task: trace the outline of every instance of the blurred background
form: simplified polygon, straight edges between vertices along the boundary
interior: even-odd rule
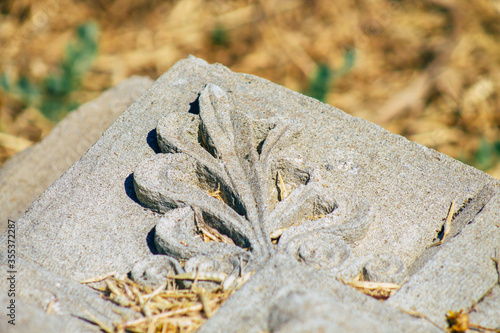
[[[191,54],[209,61],[222,63],[233,71],[254,74],[337,107],[352,115],[366,119],[407,138],[442,152],[500,178],[500,0],[427,0],[423,1],[371,0],[343,1],[313,0],[211,0],[97,0],[77,1],[55,0],[1,0],[0,5],[0,164],[14,154],[39,141],[68,113],[134,73],[156,79],[177,61]]]

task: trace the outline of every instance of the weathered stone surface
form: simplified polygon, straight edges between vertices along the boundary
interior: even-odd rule
[[[37,201],[29,212],[18,221],[19,248],[23,255],[60,274],[79,279],[113,270],[128,271],[132,264],[151,253],[146,242],[147,235],[160,218],[157,214],[138,205],[132,186],[132,173],[143,161],[156,155],[159,149],[156,143],[155,125],[166,116],[198,113],[200,104],[198,97],[208,83],[213,83],[227,91],[231,102],[239,112],[254,120],[278,118],[301,126],[299,137],[285,144],[284,152],[305,165],[305,169],[314,170],[335,197],[338,207],[330,218],[338,223],[357,214],[355,203],[366,197],[373,212],[368,233],[353,250],[354,255],[376,252],[396,253],[408,265],[433,241],[442,225],[451,201],[456,200],[458,206],[473,198],[484,185],[496,181],[483,173],[441,154],[388,132],[377,126],[350,116],[334,108],[256,77],[232,73],[222,66],[211,66],[198,59],[191,58],[180,62],[164,75],[109,128],[99,142]],[[175,119],[171,128],[183,130]]]
[[[477,305],[474,306],[469,316],[469,319],[471,323],[482,326],[483,327],[500,329],[500,280],[499,284],[492,288]]]
[[[499,282],[499,275],[494,262],[491,258],[495,255],[495,249],[500,248],[500,194],[497,189],[497,194],[490,200],[479,214],[453,238],[443,244],[437,253],[417,272],[410,279],[394,296],[385,303],[405,310],[419,312],[444,328],[446,327],[446,315],[450,310],[457,312],[463,309],[470,309],[487,295]]]
[[[37,198],[75,162],[82,157],[89,148],[100,138],[102,134],[123,111],[149,87],[153,81],[144,77],[133,77],[122,82],[112,89],[104,93],[97,99],[84,105],[72,112],[52,130],[50,134],[39,143],[12,157],[0,169],[0,230],[0,234],[6,229],[7,219],[16,220],[25,212],[33,201]]]
[[[433,265],[447,265],[446,257],[462,260],[455,244],[471,243],[471,253],[465,266],[475,282],[482,273],[488,277],[462,298],[455,292],[440,291],[452,299],[430,308],[433,318],[441,320],[449,306],[462,305],[469,307],[492,288],[493,266],[482,257],[498,242],[497,205],[498,181],[473,168],[322,103],[250,75],[232,73],[226,68],[191,57],[178,63],[166,73],[117,120],[94,146],[39,198],[18,222],[18,249],[23,256],[60,275],[79,280],[113,271],[127,274],[134,266],[147,273],[153,252],[170,256],[158,264],[179,272],[177,260],[185,260],[184,274],[215,277],[228,290],[251,272],[257,272],[204,326],[201,331],[286,331],[292,326],[298,329],[334,327],[346,331],[356,331],[366,326],[355,319],[362,317],[382,331],[430,331],[438,329],[425,320],[414,318],[404,312],[403,299],[413,302],[413,290],[431,282]],[[339,282],[352,279],[357,274],[372,282],[406,283],[401,290],[383,304]],[[428,248],[439,239],[452,200],[456,202],[451,231],[441,246]],[[451,266],[436,286],[444,287],[447,282],[458,283]],[[318,294],[323,294],[313,312],[309,307]],[[165,270],[151,267],[151,275],[162,275]],[[487,228],[488,235],[479,237],[481,228]],[[304,315],[294,324],[290,317]],[[215,282],[204,282],[209,289]],[[147,276],[139,272],[136,279]],[[286,308],[293,303],[298,309]]]
[[[112,322],[121,318],[116,312],[119,307],[99,297],[98,292],[86,286],[53,273],[27,260],[16,258],[16,265],[15,283],[16,297],[16,325],[12,326],[6,322],[5,317],[0,323],[1,332],[102,332],[98,327],[82,319],[89,319],[89,314],[111,327]],[[3,251],[0,255],[0,268],[4,273],[9,270],[7,263],[7,253]],[[10,282],[5,278],[1,278],[0,283],[1,290],[8,290]],[[120,308],[119,311],[132,317],[134,312],[128,309]],[[10,300],[5,297],[1,299],[3,305]],[[52,310],[48,314],[49,303]]]
[[[361,332],[365,331],[386,332],[440,332],[440,330],[427,321],[413,317],[370,297],[360,293],[336,280],[336,276],[299,263],[288,256],[277,255],[233,296],[222,307],[212,318],[203,325],[199,332],[260,332],[264,331],[277,332],[286,332],[290,329],[297,329],[292,332],[314,332],[324,328],[326,332]]]
[[[47,315],[45,311],[34,305],[28,304],[22,300],[17,299],[16,304],[17,310],[16,317],[14,321],[15,325],[7,323],[10,318],[6,317],[0,323],[0,331],[5,333],[42,332],[64,332],[69,330],[73,332],[88,332],[81,328],[81,324],[79,321],[69,317],[64,317],[52,315]],[[0,297],[0,304],[9,304],[10,300],[4,293]],[[95,330],[90,332],[97,332]]]

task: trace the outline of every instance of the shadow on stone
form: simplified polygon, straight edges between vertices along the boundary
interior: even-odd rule
[[[188,111],[189,113],[198,115],[200,112],[199,102],[199,98],[200,94],[198,94],[197,98],[191,103],[189,103],[190,107],[189,111]]]
[[[156,128],[155,128],[148,133],[147,138],[147,143],[149,146],[156,154],[161,153],[160,147],[159,147],[157,139],[157,135]]]
[[[124,188],[127,195],[127,196],[135,202],[141,205],[142,206],[137,197],[135,192],[133,180],[133,173],[132,173],[125,179],[124,184]]]
[[[148,247],[150,250],[152,254],[157,255],[155,254],[160,254],[157,249],[154,242],[155,235],[156,231],[156,227],[155,227],[151,229],[151,230],[148,234],[146,239]]]

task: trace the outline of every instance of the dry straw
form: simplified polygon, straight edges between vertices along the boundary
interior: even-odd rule
[[[198,276],[177,276],[170,278],[162,285],[154,290],[149,287],[138,284],[126,277],[122,278],[117,278],[113,272],[105,275],[83,281],[81,283],[92,284],[101,281],[101,287],[97,286],[92,287],[101,292],[102,297],[116,304],[133,310],[137,315],[133,318],[124,318],[112,326],[100,320],[90,312],[85,312],[88,320],[98,326],[105,332],[111,333],[130,332],[142,332],[146,333],[157,332],[193,332],[217,311],[217,310],[229,297],[235,291],[249,278],[239,280],[238,286],[230,291],[223,291],[222,287],[212,291],[197,287],[197,280],[215,280]],[[189,289],[178,289],[174,279],[182,279],[195,280]]]

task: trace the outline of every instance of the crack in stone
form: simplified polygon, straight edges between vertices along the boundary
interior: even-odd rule
[[[450,229],[446,237],[439,246],[433,246],[428,248],[412,263],[408,269],[411,275],[417,273],[425,264],[429,260],[441,249],[443,244],[445,244],[458,235],[462,231],[465,226],[474,222],[474,218],[481,212],[483,208],[495,194],[493,184],[486,184],[479,190],[475,196],[466,200],[453,216]],[[438,234],[437,238],[439,239],[440,233],[444,235],[444,225],[443,228]]]

